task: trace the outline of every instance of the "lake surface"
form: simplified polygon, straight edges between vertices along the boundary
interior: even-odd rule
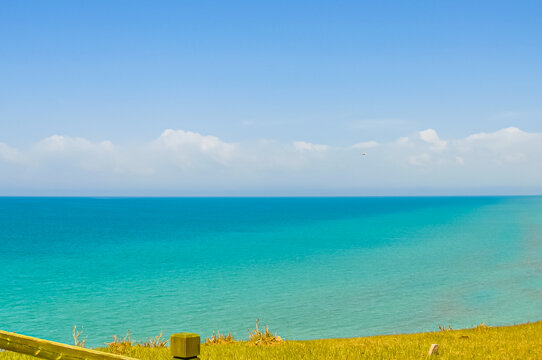
[[[253,328],[256,318],[287,339],[304,339],[357,336],[438,330],[438,326],[469,327],[484,322],[490,326],[542,320],[542,197],[385,197],[381,198],[0,198],[0,329],[71,343],[72,326],[83,327],[89,346],[98,346],[110,340],[112,334],[124,335],[128,329],[136,340],[143,340],[162,331],[168,336],[173,332],[190,331],[208,337],[213,330],[232,331],[236,338],[247,338],[247,327]]]

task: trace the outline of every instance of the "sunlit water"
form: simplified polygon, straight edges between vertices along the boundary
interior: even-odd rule
[[[207,337],[215,329],[244,339],[257,318],[284,337],[291,339],[343,337],[436,330],[438,326],[467,327],[484,322],[491,325],[510,324],[542,319],[542,197],[474,197],[452,198],[427,197],[423,198],[23,198],[0,198],[0,329],[71,343],[71,330],[74,325],[83,326],[88,345],[97,346],[130,330],[134,339],[143,340],[160,332],[192,331]]]

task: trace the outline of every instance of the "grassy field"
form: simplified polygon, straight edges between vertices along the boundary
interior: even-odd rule
[[[249,342],[237,342],[226,344],[202,345],[200,360],[257,360],[282,359],[286,360],[305,359],[325,360],[336,359],[426,359],[430,346],[435,343],[439,345],[439,355],[430,357],[437,359],[542,359],[542,322],[537,322],[505,327],[492,327],[480,326],[474,329],[450,330],[428,333],[380,336],[345,339],[330,339],[306,341],[286,341],[278,345],[255,346]],[[151,360],[171,359],[168,347],[156,348],[133,346],[125,348],[124,354],[138,359]],[[20,360],[33,358],[3,351],[0,355],[0,360]]]

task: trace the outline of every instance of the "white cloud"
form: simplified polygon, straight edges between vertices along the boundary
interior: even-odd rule
[[[36,143],[28,152],[27,158],[32,165],[38,167],[50,167],[63,171],[68,168],[78,168],[87,171],[119,171],[123,164],[119,158],[118,149],[109,141],[92,142],[86,139],[79,137],[71,137],[67,136],[53,135]]]
[[[351,148],[356,149],[366,149],[378,147],[380,145],[378,142],[374,141],[367,141],[365,142],[361,142],[351,146]]]
[[[11,163],[16,163],[22,161],[22,156],[18,150],[7,145],[7,144],[0,142],[0,161],[3,161]]]
[[[301,141],[295,141],[294,140],[293,145],[295,149],[296,150],[301,152],[310,151],[322,152],[328,150],[329,147],[327,145],[315,144],[309,142]]]
[[[464,159],[460,156],[456,156],[456,162],[461,165],[464,165]]]
[[[218,137],[201,134],[189,131],[166,129],[160,136],[160,137],[151,144],[151,151],[158,153],[162,156],[166,155],[171,157],[176,165],[181,167],[200,166],[202,162],[206,162],[210,161],[225,165],[232,160],[236,150],[236,145],[222,141]]]
[[[542,134],[532,133],[525,132],[515,127],[510,127],[491,133],[481,133],[468,136],[465,140],[458,142],[458,149],[462,152],[479,154],[480,156],[485,154],[488,161],[496,164],[520,162],[528,162],[537,163],[542,149]]]
[[[416,166],[421,166],[428,165],[432,159],[431,157],[432,156],[427,153],[419,153],[421,154],[409,155],[408,160],[409,164]]]
[[[157,141],[169,148],[177,150],[187,147],[199,149],[203,152],[209,153],[222,150],[229,151],[233,148],[233,145],[223,142],[218,138],[214,136],[204,136],[198,133],[188,131],[167,129],[162,133]]]
[[[68,155],[72,155],[76,153],[82,153],[95,154],[101,152],[109,152],[114,151],[114,147],[111,141],[92,142],[86,139],[79,137],[73,137],[54,135],[40,141],[34,145],[34,149],[42,154],[42,155],[49,154],[49,156],[56,156],[60,155],[64,156]]]
[[[535,139],[541,135],[539,134],[534,134],[525,132],[515,127],[509,127],[497,131],[492,133],[482,133],[474,134],[469,136],[464,140],[472,142],[480,141],[478,142],[484,142],[488,145],[494,147],[499,147],[513,145],[526,141],[529,141]]]
[[[447,142],[440,139],[437,133],[434,129],[425,129],[427,130],[420,131],[419,134],[420,139],[427,143],[432,145],[431,149],[435,151],[440,151],[447,147]]]
[[[9,174],[0,178],[0,190],[5,192],[17,184],[28,189],[41,187],[83,189],[116,189],[120,188],[185,190],[198,189],[238,189],[241,194],[247,188],[278,189],[292,187],[303,188],[350,189],[429,187],[452,188],[501,186],[512,187],[541,187],[542,180],[542,134],[525,132],[513,126],[495,132],[474,134],[460,139],[442,139],[434,129],[428,129],[388,142],[364,141],[349,147],[337,147],[303,141],[298,141],[288,144],[270,140],[238,143],[227,142],[217,137],[184,130],[166,130],[153,141],[127,146],[105,141],[94,142],[84,138],[55,135],[42,140],[25,149],[18,149],[0,142],[0,173]],[[360,149],[371,149],[366,156],[360,156]]]

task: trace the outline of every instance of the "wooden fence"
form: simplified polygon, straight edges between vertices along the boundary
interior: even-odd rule
[[[37,338],[0,330],[0,349],[4,349],[10,351],[50,360],[138,360],[130,357],[112,354],[70,345],[45,340]],[[172,334],[170,340],[170,349],[173,359],[188,359],[197,360],[200,353],[200,337],[198,334],[185,332],[181,333]]]
[[[138,360],[129,357],[102,352],[64,344],[40,339],[32,337],[4,331],[0,330],[0,349],[3,349],[14,352],[28,355],[43,359],[56,360]]]

